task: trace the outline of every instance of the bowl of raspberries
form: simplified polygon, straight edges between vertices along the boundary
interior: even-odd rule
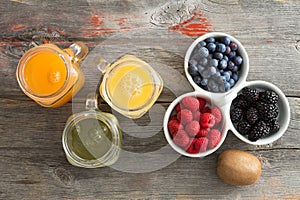
[[[231,129],[238,138],[247,143],[255,145],[262,145],[269,144],[279,139],[284,133],[288,127],[290,116],[290,110],[287,98],[285,96],[282,91],[273,84],[263,81],[253,81],[245,83],[243,88],[237,93],[237,96],[233,100],[230,107],[230,118],[232,126]]]
[[[249,61],[247,53],[242,44],[236,39],[234,37],[224,33],[218,32],[211,32],[197,38],[188,49],[185,56],[184,67],[187,78],[196,91],[200,91],[207,94],[211,93],[220,94],[228,93],[234,89],[239,87],[246,79],[249,68]]]
[[[212,101],[210,97],[195,92],[191,92],[183,95],[177,98],[171,103],[166,112],[164,119],[164,130],[165,136],[170,145],[180,154],[190,157],[204,157],[216,151],[221,145],[226,137],[227,131],[225,131],[225,123],[223,111],[216,103]]]

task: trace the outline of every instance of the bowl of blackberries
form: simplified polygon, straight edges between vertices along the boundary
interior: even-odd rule
[[[218,32],[210,32],[198,38],[194,41],[186,52],[184,66],[186,75],[189,81],[196,91],[200,91],[203,93],[229,93],[232,89],[237,88],[246,80],[249,68],[249,61],[247,53],[242,44],[234,37],[224,33]]]
[[[273,84],[263,81],[253,81],[245,83],[243,88],[238,92],[236,98],[233,99],[230,108],[230,118],[233,126],[230,128],[238,138],[247,143],[255,145],[263,145],[272,143],[280,138],[284,133],[288,127],[290,116],[290,110],[287,98],[285,96],[282,91]]]

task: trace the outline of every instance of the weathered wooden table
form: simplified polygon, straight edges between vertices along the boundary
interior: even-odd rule
[[[285,0],[261,1],[232,0],[224,1],[157,1],[115,0],[111,1],[91,0],[67,1],[1,0],[0,5],[0,138],[0,199],[229,199],[300,199],[300,147],[299,142],[300,98],[300,1]],[[193,40],[198,36],[211,31],[221,31],[232,35],[242,42],[249,55],[250,61],[250,70],[247,80],[266,80],[276,85],[287,95],[291,109],[291,119],[289,127],[283,137],[271,145],[263,146],[253,146],[243,143],[230,132],[221,148],[213,154],[202,159],[196,159],[180,156],[168,146],[163,134],[162,121],[165,109],[177,96],[193,90],[184,76],[183,65],[185,52]],[[61,136],[66,120],[71,114],[84,109],[84,101],[87,93],[96,89],[100,74],[92,65],[92,55],[97,55],[112,60],[126,53],[134,54],[151,63],[161,73],[165,83],[165,87],[159,99],[150,112],[138,120],[128,120],[118,115],[123,131],[123,149],[127,157],[120,160],[115,166],[95,169],[86,169],[74,167],[66,161],[61,142]],[[60,108],[48,109],[39,106],[22,93],[15,78],[15,73],[18,61],[23,53],[30,47],[32,41],[37,43],[52,42],[63,48],[75,41],[85,42],[90,48],[90,55],[82,65],[87,81],[83,89],[71,102]],[[245,187],[234,187],[226,184],[219,179],[216,173],[216,158],[224,149],[235,148],[245,150],[259,157],[263,164],[263,174],[256,184]],[[100,108],[113,113],[103,101]]]

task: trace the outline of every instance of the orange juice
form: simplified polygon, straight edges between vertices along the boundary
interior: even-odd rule
[[[32,92],[44,96],[51,95],[61,89],[65,82],[67,75],[67,70],[64,61],[57,55],[53,53],[49,52],[44,52],[37,54],[30,58],[26,64],[24,71],[24,78],[28,86]]]
[[[72,99],[73,96],[80,90],[84,83],[84,76],[79,67],[79,62],[84,59],[88,52],[88,48],[81,41],[73,44],[68,48],[63,50],[52,44],[45,44],[33,47],[22,56],[18,65],[16,73],[16,77],[20,87],[26,95],[42,106],[47,107],[58,107],[63,105]]]
[[[151,75],[143,69],[136,66],[122,66],[117,69],[110,74],[110,78],[107,82],[108,91],[110,96],[113,101],[118,107],[125,108],[132,110],[140,107],[144,105],[151,98],[153,91],[154,87]]]
[[[149,64],[142,60],[134,56],[130,55],[125,55],[113,63],[112,64],[104,65],[100,68],[103,74],[103,78],[99,90],[101,95],[104,100],[115,110],[127,117],[135,119],[140,117],[146,113],[151,107],[155,102],[159,96],[163,88],[163,82],[160,76]]]

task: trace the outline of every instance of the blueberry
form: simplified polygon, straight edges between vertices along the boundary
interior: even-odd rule
[[[199,48],[199,55],[203,58],[204,56],[204,58],[208,57],[209,53],[208,49],[206,47],[203,47]]]
[[[223,73],[224,78],[225,76],[226,81],[229,81],[230,77],[230,73],[228,73],[227,71]]]
[[[210,78],[211,74],[211,72],[207,69],[208,70],[204,70],[201,74],[203,78]]]
[[[203,86],[207,86],[208,82],[208,79],[202,79],[201,83],[199,83]]]
[[[204,58],[201,59],[199,64],[203,66],[207,66],[208,62],[208,59],[204,57]]]
[[[218,71],[213,75],[216,77],[220,77],[221,75],[222,74]]]
[[[189,65],[188,67],[188,71],[190,75],[194,77],[195,76],[199,75],[198,70],[198,68],[194,65]]]
[[[200,84],[202,80],[200,76],[195,76],[193,79],[196,84],[199,85],[200,85]]]
[[[209,43],[207,46],[207,48],[211,54],[212,53],[215,52],[216,48],[216,44],[212,43]]]
[[[231,52],[231,48],[228,46],[226,46],[226,49],[224,53],[226,54],[224,55],[227,55]]]
[[[217,72],[215,67],[209,67],[208,70],[210,72],[211,76],[215,74],[217,73],[215,72]]]
[[[223,74],[221,77],[222,83],[225,83],[227,79]],[[230,80],[230,77],[229,78]],[[221,82],[221,81],[220,80],[220,82]]]
[[[229,60],[229,58],[225,55],[224,54],[223,59],[226,60],[227,63]]]
[[[194,59],[190,59],[189,62],[189,64],[193,65],[197,65],[197,61]]]
[[[218,84],[212,79],[209,79],[208,84],[209,85],[207,85],[209,90],[214,92],[218,92],[219,90]]]
[[[234,59],[235,64],[237,65],[241,65],[243,61],[242,57],[240,56],[236,56]]]
[[[232,59],[236,56],[236,52],[235,51],[231,51],[228,55],[229,60],[230,59]]]
[[[219,69],[226,69],[227,65],[227,61],[224,59],[222,59],[219,63],[219,67],[218,65]]]
[[[223,58],[223,54],[219,52],[217,52],[213,54],[213,58],[214,58],[218,60],[222,60]]]
[[[215,78],[216,83],[220,85],[223,85],[226,80],[227,79],[223,76],[219,76]]]
[[[220,43],[219,42],[216,46],[216,51],[223,53],[226,51],[226,46],[224,44]]]
[[[199,48],[204,47],[206,46],[206,42],[204,41],[200,41],[198,44],[198,46]]]
[[[198,65],[197,67],[198,69],[199,74],[200,73],[204,71],[205,69],[206,68],[200,65]]]
[[[228,36],[224,36],[226,37],[221,38],[221,42],[227,46],[231,43],[229,42],[231,42],[229,37]]]
[[[215,43],[215,38],[211,37],[212,38],[207,38],[205,41],[205,42],[210,43]]]
[[[235,65],[234,62],[230,61],[228,63],[228,69],[232,71]]]
[[[225,91],[229,91],[230,89],[230,84],[227,82],[225,82],[224,85]]]
[[[237,72],[239,69],[239,67],[235,65],[231,71],[233,72]]]
[[[217,67],[218,65],[218,60],[214,59],[211,59],[209,63],[210,66]]]
[[[234,42],[231,42],[229,45],[232,51],[236,51],[238,49],[238,45]]]
[[[229,83],[231,88],[235,85],[235,83],[234,79],[230,78],[228,82]]]
[[[233,73],[231,77],[232,77],[232,78],[236,83],[238,80],[238,74],[237,73]]]

